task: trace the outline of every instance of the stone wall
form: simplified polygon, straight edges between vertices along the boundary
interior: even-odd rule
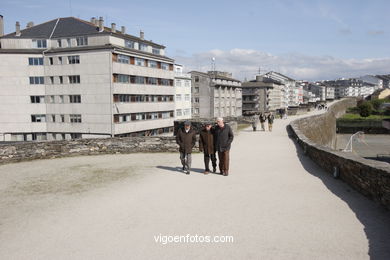
[[[390,129],[386,129],[383,124],[383,120],[368,119],[360,120],[355,120],[339,118],[336,123],[337,131],[337,133],[348,133],[352,134],[357,132],[358,131],[362,131],[366,134],[390,134]]]
[[[354,154],[338,151],[331,149],[331,145],[335,134],[335,119],[343,114],[348,106],[353,106],[354,101],[348,100],[342,100],[332,106],[326,114],[317,116],[313,116],[293,121],[289,127],[289,132],[291,137],[297,140],[298,144],[302,147],[305,154],[321,167],[330,173],[336,173],[337,176],[355,189],[371,199],[378,201],[390,210],[390,165],[384,162],[369,160],[360,157]],[[332,129],[325,129],[328,127]],[[321,136],[322,134],[327,136]]]

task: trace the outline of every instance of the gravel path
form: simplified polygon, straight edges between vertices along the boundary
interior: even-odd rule
[[[179,172],[179,157],[177,153],[153,154],[106,155],[35,161],[0,166],[0,259],[330,259],[390,259],[390,213],[324,172],[303,155],[286,133],[289,120],[275,120],[273,132],[253,132],[249,129],[242,130],[235,138],[231,152],[231,173],[228,177],[212,174],[206,176],[202,174],[203,159],[201,154],[193,154],[193,172],[189,176]],[[185,240],[188,234],[189,239],[201,240],[203,236],[233,236],[233,243],[155,243],[155,237],[180,236]]]

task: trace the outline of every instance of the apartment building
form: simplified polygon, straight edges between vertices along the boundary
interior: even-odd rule
[[[349,78],[351,79],[341,79],[330,81],[324,81],[324,84],[335,88],[335,98],[352,97],[366,97],[372,94],[375,90],[375,84],[372,84],[363,80],[354,78]]]
[[[192,80],[192,117],[197,118],[231,117],[237,117],[242,115],[242,94],[241,81],[232,78],[232,73],[216,71],[210,71],[206,73],[195,71],[190,72]]]
[[[175,73],[175,118],[180,120],[181,119],[190,119],[192,115],[191,111],[192,107],[191,100],[191,75],[187,73],[183,73],[183,66],[176,63],[174,67]]]
[[[260,76],[256,76],[256,79],[251,81],[242,83],[243,113],[244,115],[248,115],[256,113],[272,111],[276,111],[278,109],[283,107],[282,102],[282,94],[283,84],[278,81],[266,77]]]
[[[303,100],[303,89],[300,89],[297,85],[295,80],[278,72],[271,71],[267,73],[266,72],[265,76],[277,81],[278,81],[283,84],[282,85],[281,92],[282,90],[282,107],[280,108],[286,108],[290,106],[292,107],[299,106],[299,102]],[[299,96],[302,95],[301,97]]]
[[[35,26],[31,23],[23,30],[16,21],[15,32],[0,37],[0,141],[54,140],[122,136],[153,135],[172,131],[175,109],[174,60],[165,56],[165,46],[144,39],[144,32],[138,37],[126,34],[124,26],[118,31],[114,23],[105,28],[103,18],[86,21],[72,17],[65,17],[52,20]]]

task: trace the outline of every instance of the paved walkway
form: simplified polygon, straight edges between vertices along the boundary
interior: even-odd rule
[[[333,259],[390,259],[390,213],[324,172],[304,156],[287,135],[285,128],[291,119],[275,121],[274,132],[253,132],[249,129],[241,131],[234,140],[231,153],[231,174],[227,177],[214,174],[205,176],[201,173],[203,166],[201,154],[193,154],[193,172],[188,176],[179,171],[179,154],[142,154],[94,156],[35,161],[0,166],[0,259]],[[197,236],[233,235],[234,243],[156,243],[153,236],[182,235],[193,239]]]

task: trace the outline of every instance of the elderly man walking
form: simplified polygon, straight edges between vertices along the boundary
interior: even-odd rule
[[[224,123],[223,118],[217,118],[217,125],[215,129],[215,146],[217,153],[218,151],[219,167],[221,172],[224,176],[228,176],[229,172],[229,154],[232,142],[234,137],[233,132],[230,126],[229,125]]]
[[[179,146],[180,157],[183,168],[183,170],[186,174],[190,174],[191,163],[192,159],[191,156],[192,150],[195,145],[196,141],[196,132],[192,129],[191,128],[191,124],[188,120],[184,124],[184,129],[179,129],[177,134],[176,137],[176,141]]]
[[[216,171],[216,158],[214,140],[214,128],[213,130],[210,122],[206,122],[204,129],[200,132],[199,139],[199,150],[204,153],[204,158],[205,170],[204,174],[209,174],[210,170],[209,166],[210,158],[211,160],[214,174]]]

